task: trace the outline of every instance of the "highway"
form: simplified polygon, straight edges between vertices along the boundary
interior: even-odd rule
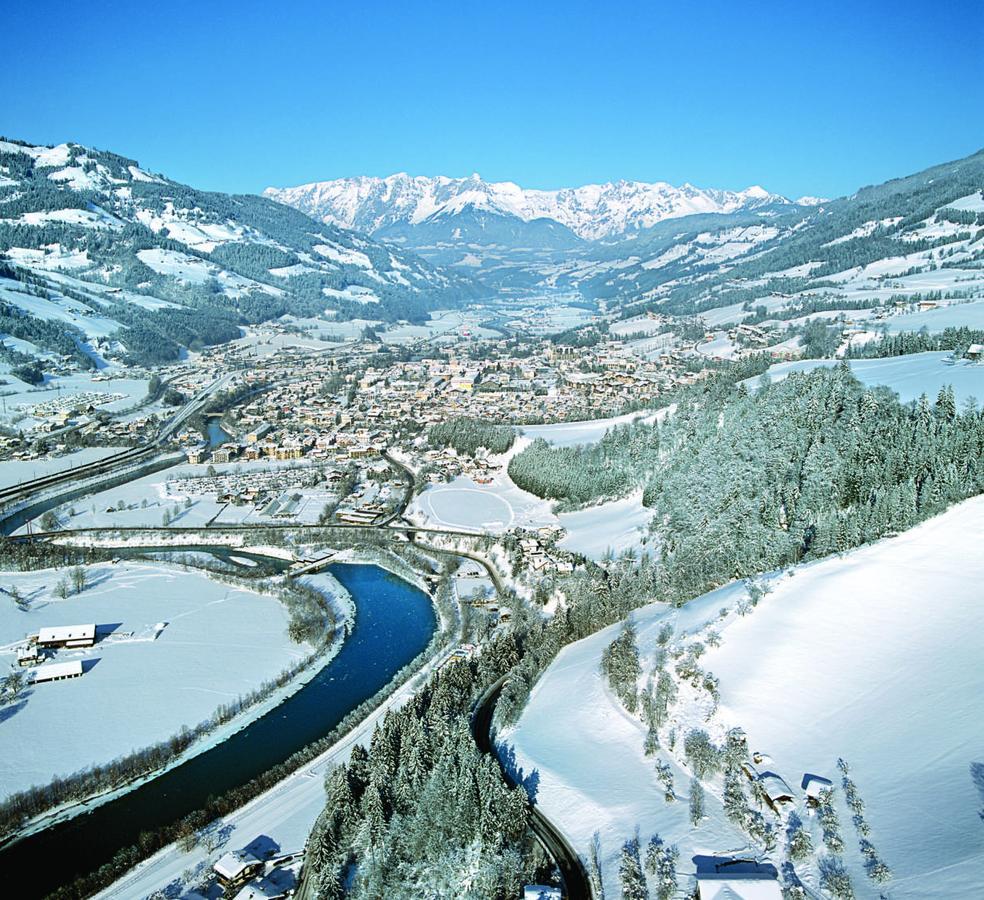
[[[545,851],[558,867],[563,883],[565,896],[570,900],[595,900],[591,882],[580,858],[560,831],[533,805],[531,815],[530,827]],[[482,752],[493,754],[499,762],[503,778],[509,785],[515,785],[515,781],[502,765],[494,751],[491,735],[492,720],[496,702],[508,675],[495,682],[476,703],[472,716],[471,724],[472,734],[477,746]]]

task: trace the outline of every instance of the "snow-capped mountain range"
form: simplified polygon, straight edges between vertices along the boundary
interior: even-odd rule
[[[415,226],[472,212],[512,217],[527,223],[541,218],[561,224],[583,240],[603,239],[650,227],[665,219],[701,213],[728,213],[775,204],[789,205],[792,201],[756,185],[741,191],[704,189],[685,184],[678,188],[664,182],[647,183],[623,181],[554,190],[529,190],[511,182],[485,182],[477,173],[465,178],[412,176],[402,173],[383,178],[364,176],[338,179],[286,188],[267,188],[264,195],[296,208],[325,222],[374,234],[398,226]]]

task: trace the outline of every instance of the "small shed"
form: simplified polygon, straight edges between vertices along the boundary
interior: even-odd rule
[[[815,804],[819,801],[820,793],[833,787],[832,781],[822,776],[807,773],[803,776],[801,787],[804,791],[808,802]]]
[[[84,624],[80,625],[59,626],[39,629],[37,645],[42,648],[68,648],[91,647],[95,642],[95,624]]]
[[[34,682],[37,683],[60,680],[77,677],[83,674],[82,660],[74,660],[69,662],[54,663],[38,666],[34,671]]]
[[[984,359],[984,344],[974,343],[969,346],[964,357],[973,361],[978,362]]]

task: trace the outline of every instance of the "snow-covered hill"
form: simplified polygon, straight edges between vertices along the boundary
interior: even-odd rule
[[[515,751],[515,764],[536,788],[537,802],[587,859],[596,833],[607,887],[616,885],[620,844],[639,830],[644,842],[654,832],[680,848],[681,889],[698,853],[760,853],[775,863],[787,885],[801,879],[810,897],[824,897],[822,872],[843,866],[858,898],[972,898],[980,896],[978,872],[984,858],[984,758],[981,751],[984,714],[984,606],[980,603],[984,561],[978,547],[984,523],[984,497],[973,498],[899,536],[792,570],[772,581],[772,590],[751,610],[743,582],[721,588],[675,610],[657,602],[634,613],[645,678],[651,669],[661,629],[671,628],[670,652],[700,643],[700,666],[719,679],[720,704],[682,680],[661,732],[659,757],[669,765],[681,798],[691,774],[681,745],[689,729],[702,728],[719,744],[731,726],[744,729],[750,751],[761,754],[759,770],[775,772],[788,783],[792,797],[776,817],[777,848],[752,847],[722,815],[720,776],[706,777],[707,815],[696,828],[687,821],[687,801],[666,804],[653,759],[644,753],[645,726],[616,700],[599,673],[601,654],[619,632],[618,624],[563,649],[534,688],[518,728],[500,739]],[[843,848],[835,853],[825,844],[816,810],[807,805],[802,786],[806,773],[830,779]],[[813,852],[787,866],[783,859],[787,832],[796,818],[812,836]],[[869,877],[872,853],[890,867],[894,877],[882,885]],[[837,765],[840,757],[847,762],[850,785]],[[846,786],[862,801],[849,807]]]
[[[0,274],[25,284],[33,279],[33,292],[65,291],[65,276],[70,272],[74,301],[128,328],[131,345],[150,328],[185,347],[193,338],[209,344],[238,333],[236,326],[289,313],[316,315],[328,310],[345,319],[362,315],[368,303],[377,319],[419,319],[438,306],[452,306],[475,295],[477,288],[466,276],[440,270],[418,257],[348,229],[316,221],[291,208],[257,196],[205,192],[146,171],[131,159],[71,143],[49,148],[0,139]],[[185,308],[160,317],[153,310],[164,302]],[[32,315],[51,319],[14,298],[10,302]],[[171,333],[179,319],[188,326],[184,334]]]
[[[665,219],[701,213],[725,213],[790,202],[756,185],[741,191],[702,189],[686,184],[678,188],[664,182],[649,183],[623,181],[554,190],[527,190],[512,182],[486,182],[477,174],[464,178],[412,176],[402,173],[383,178],[360,176],[285,188],[267,188],[265,195],[328,222],[374,234],[398,226],[417,226],[437,216],[452,217],[472,209],[514,218],[526,222],[544,218],[560,224],[585,241],[606,238],[649,227]]]

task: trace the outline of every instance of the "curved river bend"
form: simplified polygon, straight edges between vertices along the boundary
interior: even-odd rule
[[[309,682],[288,699],[223,742],[112,801],[23,840],[0,852],[0,861],[8,875],[19,873],[15,881],[30,887],[20,896],[41,896],[106,863],[120,849],[135,843],[140,832],[168,824],[201,807],[210,795],[217,795],[244,783],[287,759],[291,754],[330,732],[348,713],[387,684],[398,671],[425,649],[437,624],[430,598],[424,592],[374,565],[334,564],[328,570],[350,593],[356,606],[355,625],[336,657]],[[67,734],[56,739],[72,739]]]

